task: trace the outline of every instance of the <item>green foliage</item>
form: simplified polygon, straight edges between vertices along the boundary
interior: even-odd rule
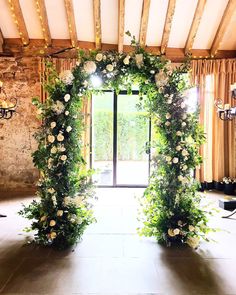
[[[169,244],[176,243],[186,243],[195,248],[200,237],[204,238],[209,229],[207,225],[207,211],[200,206],[200,198],[196,192],[197,186],[192,176],[194,168],[202,161],[197,151],[204,139],[204,134],[198,123],[197,114],[188,114],[183,92],[187,88],[185,76],[181,74],[186,71],[186,65],[173,69],[169,61],[161,56],[156,56],[146,52],[133,37],[132,42],[135,51],[127,54],[114,52],[79,51],[78,61],[73,71],[65,71],[58,76],[52,66],[48,63],[48,82],[46,86],[49,96],[44,104],[34,99],[33,103],[37,106],[39,115],[43,122],[41,127],[35,135],[38,142],[38,149],[33,155],[34,164],[40,170],[41,176],[38,186],[39,202],[34,202],[21,210],[21,214],[32,220],[32,229],[36,231],[35,239],[39,244],[50,245],[62,249],[74,244],[82,235],[87,225],[94,221],[90,200],[94,195],[91,180],[91,171],[86,171],[82,151],[83,114],[81,109],[83,96],[89,97],[92,92],[98,93],[100,89],[94,89],[91,79],[92,74],[99,76],[103,82],[103,89],[114,89],[118,94],[121,89],[126,88],[130,92],[133,84],[138,84],[140,91],[140,103],[148,112],[153,122],[155,135],[152,146],[156,153],[153,160],[153,170],[150,180],[150,185],[146,190],[141,201],[142,207],[140,218],[144,225],[139,233],[149,236],[155,236],[158,241]],[[110,115],[106,114],[101,121],[99,130],[108,141],[109,119]],[[143,130],[143,117],[138,117],[137,124],[141,139]],[[123,127],[121,136],[130,141],[130,135]],[[124,127],[131,118],[123,116],[120,123]],[[121,154],[125,151],[125,146],[120,146]]]

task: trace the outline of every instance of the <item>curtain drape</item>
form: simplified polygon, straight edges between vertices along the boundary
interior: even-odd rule
[[[47,73],[46,62],[51,62],[55,68],[58,73],[59,73],[65,70],[72,70],[75,65],[77,60],[76,59],[62,58],[49,58],[51,59],[42,58],[40,61],[39,69],[40,75],[41,87],[40,98],[43,103],[47,98],[47,94],[44,90],[43,85],[47,80]],[[89,167],[90,163],[90,135],[91,113],[91,99],[84,97],[83,99],[82,112],[84,116],[84,130],[82,136],[83,143],[83,147],[82,154],[86,162],[88,167]]]
[[[220,182],[224,176],[235,177],[236,160],[235,157],[235,120],[231,121],[223,121],[218,118],[214,102],[217,99],[221,98],[224,104],[228,103],[232,106],[235,106],[235,101],[231,98],[230,85],[236,82],[236,59],[222,59],[220,60],[194,60],[191,64],[191,77],[193,82],[198,88],[200,111],[200,122],[203,126],[207,139],[206,143],[202,146],[200,152],[203,157],[203,163],[199,171],[197,171],[197,176],[201,182]]]

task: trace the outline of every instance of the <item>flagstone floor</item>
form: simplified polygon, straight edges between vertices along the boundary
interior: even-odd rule
[[[15,213],[21,208],[21,203],[28,203],[31,198],[21,197],[2,200],[0,204],[0,213],[6,213],[8,218],[0,218],[0,294],[54,294],[58,295],[81,294],[109,294],[184,295],[231,295],[236,294],[236,218],[226,219],[220,217],[227,212],[220,210],[210,222],[214,227],[218,227],[223,230],[213,234],[214,242],[203,242],[197,251],[187,248],[166,248],[159,245],[151,238],[141,238],[136,234],[137,222],[137,201],[134,195],[138,196],[142,194],[143,189],[97,189],[99,199],[95,205],[96,211],[97,223],[88,228],[82,241],[73,249],[62,252],[27,244],[27,234],[21,230],[30,223]],[[208,197],[216,203],[220,195],[215,193],[208,193]]]

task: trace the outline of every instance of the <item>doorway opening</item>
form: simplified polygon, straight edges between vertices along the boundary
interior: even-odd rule
[[[147,115],[147,112],[139,105],[140,99],[137,91],[132,91],[132,95],[128,95],[126,91],[120,91],[119,96],[113,91],[104,91],[100,94],[92,95],[92,113],[90,163],[91,167],[95,169],[97,173],[94,175],[94,180],[98,186],[105,187],[147,187],[150,173],[150,155],[151,125],[151,121]]]

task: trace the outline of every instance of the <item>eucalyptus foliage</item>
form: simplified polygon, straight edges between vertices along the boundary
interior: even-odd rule
[[[132,43],[134,48],[133,52],[127,53],[88,51],[79,50],[77,63],[73,70],[63,72],[59,76],[52,70],[47,88],[49,96],[45,103],[33,102],[39,109],[43,123],[36,136],[39,146],[33,157],[35,165],[40,171],[41,175],[38,187],[38,195],[41,199],[24,208],[20,213],[33,220],[32,229],[36,231],[36,241],[41,244],[50,244],[60,248],[64,248],[75,243],[81,236],[86,226],[93,221],[91,206],[89,198],[93,196],[92,185],[90,181],[91,171],[86,171],[84,159],[81,154],[82,147],[81,136],[83,129],[83,116],[81,109],[83,98],[90,96],[92,92],[99,92],[92,83],[94,77],[100,77],[103,89],[114,89],[118,94],[121,89],[126,88],[130,93],[133,84],[137,84],[139,88],[140,100],[150,114],[154,126],[155,134],[152,146],[155,151],[153,161],[150,183],[141,201],[142,207],[140,218],[143,222],[143,228],[139,229],[140,234],[156,237],[158,241],[169,244],[176,243],[188,243],[191,247],[196,247],[200,237],[204,237],[208,231],[207,222],[207,212],[200,208],[200,198],[197,192],[197,184],[193,178],[192,171],[202,162],[198,152],[200,146],[204,139],[204,134],[198,123],[197,114],[188,114],[183,93],[187,87],[186,80],[183,74],[187,70],[185,65],[174,69],[168,60],[161,56],[157,56],[147,52],[136,43],[133,38]]]

